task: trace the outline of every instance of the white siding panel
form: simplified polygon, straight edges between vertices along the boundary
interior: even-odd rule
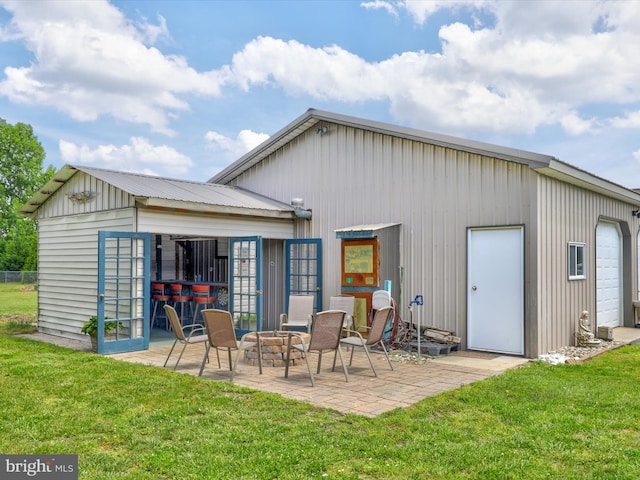
[[[38,326],[40,331],[73,339],[88,340],[87,336],[79,333],[83,323],[97,311],[97,285],[98,231],[133,231],[135,213],[134,208],[104,212],[39,220],[38,308],[39,307]]]
[[[259,235],[265,238],[280,239],[293,238],[293,220],[271,220],[247,217],[248,218],[217,215],[202,215],[174,212],[166,212],[155,210],[147,210],[139,209],[138,214],[138,231],[169,235],[216,237],[251,236]]]

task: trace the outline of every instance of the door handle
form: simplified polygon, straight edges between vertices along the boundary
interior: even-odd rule
[[[101,294],[100,293],[99,298],[103,300],[105,298],[105,294]]]
[[[477,286],[474,285],[471,287],[472,291],[476,291],[477,290]]]

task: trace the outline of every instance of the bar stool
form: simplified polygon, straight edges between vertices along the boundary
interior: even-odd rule
[[[189,295],[184,295],[183,288],[183,284],[170,284],[171,299],[174,307],[177,311],[177,306],[180,305],[180,318],[184,321],[185,317],[184,312],[184,308],[186,304],[190,311],[193,319],[193,308],[192,303],[193,297]]]
[[[169,329],[168,328],[169,323],[165,313],[163,315],[164,310],[162,307],[169,304],[171,297],[165,293],[165,283],[151,283],[151,298],[153,306],[153,309],[151,317],[151,328],[156,324],[157,318],[156,316],[158,313],[164,317],[165,323],[165,329]],[[158,312],[158,307],[160,308]]]
[[[193,316],[194,322],[196,322],[199,307],[201,309],[210,308],[208,307],[214,308],[214,304],[216,300],[216,297],[210,295],[210,289],[209,285],[193,285],[192,288],[193,298],[193,302],[195,306],[193,310]]]

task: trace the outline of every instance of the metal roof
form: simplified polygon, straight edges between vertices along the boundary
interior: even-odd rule
[[[307,130],[323,122],[333,123],[453,149],[470,153],[492,157],[527,165],[538,173],[560,179],[565,182],[640,206],[640,196],[637,192],[563,162],[552,156],[435,133],[313,109],[309,110],[254,149],[246,154],[213,177],[208,181],[223,184],[227,184],[247,170],[260,162],[269,155]]]
[[[362,238],[373,237],[377,231],[393,227],[399,226],[401,223],[378,223],[376,224],[364,224],[333,230],[336,234],[336,238]]]
[[[205,182],[199,182],[171,179],[147,175],[109,170],[83,166],[65,165],[19,210],[21,214],[31,215],[60,188],[79,172],[87,174],[113,186],[135,197],[137,203],[149,207],[176,208],[183,210],[281,218],[292,218],[293,207],[289,205],[240,188]]]

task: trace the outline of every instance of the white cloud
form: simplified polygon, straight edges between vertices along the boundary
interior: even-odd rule
[[[427,21],[429,17],[441,10],[457,10],[464,7],[471,8],[481,8],[492,3],[485,0],[432,0],[428,1],[420,0],[405,0],[397,3],[399,7],[404,9],[414,18],[414,22],[421,26]]]
[[[268,139],[270,135],[263,133],[258,133],[248,130],[242,130],[235,139],[227,137],[215,131],[210,131],[205,134],[205,140],[209,148],[214,151],[218,152],[226,159],[237,159],[257,146]]]
[[[576,113],[570,112],[561,119],[561,124],[565,132],[570,135],[579,135],[593,130],[594,124],[594,120],[587,120],[580,118]]]
[[[144,21],[135,23],[125,18],[121,12],[107,2],[95,0],[91,2],[57,1],[39,2],[6,2],[2,6],[13,14],[11,26],[2,37],[19,38],[35,58],[29,67],[7,67],[4,72],[6,77],[0,84],[0,94],[17,103],[44,105],[53,107],[80,121],[92,121],[105,114],[127,122],[146,124],[154,131],[168,135],[174,134],[169,125],[170,118],[189,109],[188,103],[179,97],[184,94],[219,95],[220,79],[215,72],[200,73],[190,67],[183,57],[163,54],[151,44],[159,39],[169,37],[164,19],[160,17],[157,26]]]
[[[173,148],[165,145],[152,145],[148,139],[140,137],[130,137],[129,144],[120,146],[110,145],[101,145],[93,149],[84,143],[80,145],[63,140],[59,142],[60,157],[63,162],[87,165],[93,165],[102,168],[164,176],[181,176],[187,174],[194,165],[190,158],[180,153]]]
[[[384,79],[380,78],[380,72],[374,64],[369,64],[361,58],[337,46],[314,48],[292,40],[287,42],[269,37],[259,37],[245,45],[243,50],[234,55],[230,69],[230,76],[236,84],[246,91],[254,85],[270,85],[282,87],[288,94],[295,96],[307,94],[319,99],[328,99],[346,101],[370,100],[383,95]]]
[[[611,125],[616,128],[640,128],[640,111],[635,111],[628,113],[623,117],[616,117],[611,119]]]
[[[394,4],[411,12],[417,22],[423,22],[438,10],[464,7],[481,9],[494,15],[495,25],[477,29],[462,23],[453,23],[440,27],[442,51],[438,53],[406,52],[379,62],[368,62],[336,45],[316,48],[292,40],[286,41],[268,37],[258,37],[235,54],[228,70],[228,81],[248,90],[255,86],[280,88],[292,97],[307,95],[323,101],[361,102],[387,100],[396,119],[420,128],[437,128],[455,132],[467,129],[530,134],[543,125],[558,125],[574,136],[588,131],[604,118],[581,118],[579,114],[583,106],[606,102],[625,104],[640,101],[640,69],[634,60],[640,47],[640,31],[625,19],[640,16],[640,2],[414,2],[409,1]]]
[[[144,35],[144,37],[148,43],[153,44],[157,43],[159,39],[165,39],[169,40],[171,38],[167,27],[165,18],[161,16],[158,16],[158,25],[151,24],[146,21],[138,23],[138,28]]]
[[[366,9],[373,10],[377,10],[379,9],[384,10],[388,13],[398,18],[398,12],[395,6],[391,2],[379,0],[370,1],[363,2],[359,5]]]
[[[387,102],[396,120],[413,126],[463,134],[468,130],[507,133],[532,133],[542,126],[560,126],[572,135],[590,132],[599,125],[636,125],[634,115],[623,118],[582,117],[583,107],[608,102],[618,107],[640,102],[640,65],[635,59],[640,48],[640,2],[554,1],[537,2],[469,1],[363,1],[363,9],[381,9],[393,16],[404,10],[420,27],[441,10],[465,9],[475,20],[471,26],[460,22],[440,26],[441,52],[412,51],[394,55],[380,62],[369,62],[335,44],[318,48],[293,40],[288,41],[265,36],[255,38],[234,55],[230,64],[208,72],[197,72],[184,57],[164,54],[155,44],[171,37],[164,19],[132,21],[106,1],[87,2],[57,1],[39,2],[5,2],[2,6],[13,14],[11,25],[0,32],[0,39],[20,39],[35,58],[30,66],[8,66],[0,83],[0,94],[15,102],[53,107],[80,121],[94,121],[103,116],[149,126],[152,131],[174,136],[171,121],[190,109],[190,96],[220,96],[222,88],[250,90],[256,87],[281,90],[290,96],[348,103]],[[212,132],[206,141],[220,151],[246,153],[241,138],[231,139]]]

